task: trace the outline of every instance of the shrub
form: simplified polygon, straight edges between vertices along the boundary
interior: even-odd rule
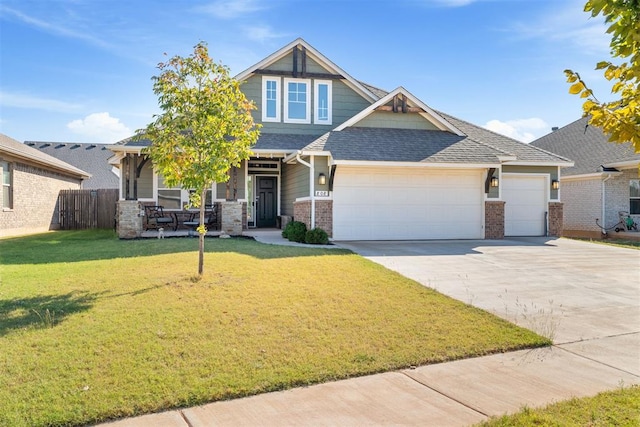
[[[307,229],[305,224],[301,222],[295,221],[290,221],[287,225],[283,231],[282,235],[289,240],[294,242],[305,243],[305,237]]]
[[[319,228],[313,228],[315,229],[308,230],[305,235],[305,242],[309,244],[324,244],[322,245],[328,244],[329,238],[328,240],[328,235],[323,229]]]

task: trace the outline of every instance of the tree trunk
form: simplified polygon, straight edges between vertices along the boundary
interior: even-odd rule
[[[204,230],[205,210],[206,186],[201,194],[199,212],[199,247],[198,270],[198,274],[201,276],[203,273],[204,255],[204,251],[205,229]]]

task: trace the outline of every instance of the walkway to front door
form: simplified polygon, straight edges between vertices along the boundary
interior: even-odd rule
[[[277,192],[276,177],[262,177],[258,176],[256,184],[256,227],[260,228],[276,226],[277,206]]]

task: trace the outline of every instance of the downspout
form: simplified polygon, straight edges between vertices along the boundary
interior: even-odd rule
[[[602,187],[601,191],[602,195],[602,204],[601,208],[602,220],[602,225],[606,227],[606,220],[605,213],[606,215],[605,204],[605,182],[612,178],[612,174],[608,174],[608,175],[602,182]],[[602,227],[602,234],[606,235],[607,233],[606,229]]]
[[[315,228],[315,193],[314,188],[315,190],[314,173],[314,167],[313,162],[314,156],[310,156],[311,163],[302,160],[300,156],[300,151],[296,156],[296,160],[301,164],[309,168],[310,172],[310,186],[311,208],[310,229]]]

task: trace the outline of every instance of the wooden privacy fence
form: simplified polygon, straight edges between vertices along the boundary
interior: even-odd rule
[[[65,230],[80,229],[105,228],[105,229],[114,228],[115,224],[116,206],[118,198],[118,189],[104,189],[90,190],[61,190],[58,199],[60,228]]]

